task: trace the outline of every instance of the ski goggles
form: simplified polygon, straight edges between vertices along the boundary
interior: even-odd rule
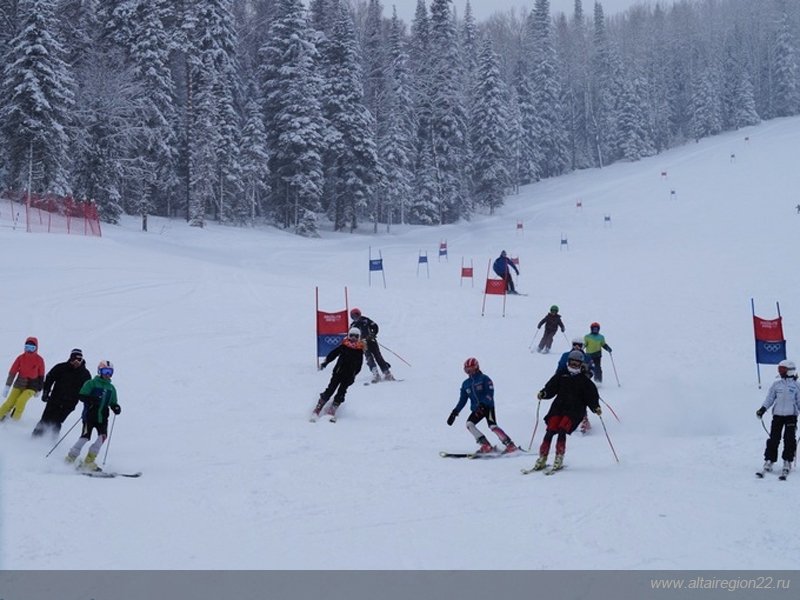
[[[36,345],[32,344],[25,344],[24,346],[24,350],[28,352],[33,352],[37,349]]]
[[[568,367],[579,368],[581,368],[583,363],[579,360],[574,359],[570,359],[567,363]]]
[[[108,377],[112,376],[114,372],[114,368],[103,368],[99,369],[99,374],[102,376]]]

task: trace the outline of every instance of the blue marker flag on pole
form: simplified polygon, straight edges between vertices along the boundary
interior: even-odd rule
[[[756,359],[758,364],[777,364],[786,359],[786,340],[776,341],[768,341],[756,340]]]
[[[369,270],[372,271],[382,271],[383,269],[382,262],[382,258],[378,258],[376,259],[370,259],[369,262]]]

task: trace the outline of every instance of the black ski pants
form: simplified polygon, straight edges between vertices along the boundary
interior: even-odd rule
[[[778,415],[773,415],[769,437],[767,441],[764,456],[765,460],[776,462],[778,457],[778,447],[783,436],[783,446],[782,459],[790,462],[794,461],[796,450],[796,438],[797,416],[793,415],[784,416]]]

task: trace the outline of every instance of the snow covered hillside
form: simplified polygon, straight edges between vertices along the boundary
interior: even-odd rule
[[[580,172],[525,188],[495,215],[440,229],[395,227],[391,234],[326,234],[318,241],[274,231],[211,227],[198,231],[179,221],[152,220],[149,234],[140,232],[137,218],[104,228],[102,239],[26,233],[10,226],[8,205],[0,205],[0,244],[4,247],[0,368],[8,368],[30,334],[37,336],[48,369],[81,346],[92,372],[100,359],[113,360],[122,413],[116,420],[106,465],[111,470],[143,470],[142,478],[101,480],[78,476],[62,462],[78,428],[46,459],[53,442],[29,437],[44,404],[32,398],[21,421],[0,424],[0,567],[7,569],[679,569],[796,568],[800,541],[777,515],[796,507],[798,478],[755,480],[766,436],[754,414],[776,369],[762,366],[763,390],[756,387],[750,297],[760,315],[771,319],[780,300],[790,358],[800,358],[800,281],[796,273],[799,119],[795,117],[712,138],[636,163]],[[612,347],[619,387],[607,355],[601,396],[621,417],[602,416],[620,460],[617,465],[597,417],[591,435],[568,438],[565,471],[552,477],[519,474],[534,455],[479,461],[441,459],[439,450],[468,451],[475,447],[462,415],[452,428],[444,422],[458,399],[464,358],[475,356],[495,383],[498,422],[520,446],[529,447],[540,390],[570,338],[586,334],[596,320]],[[331,374],[315,369],[314,286],[324,310],[343,310],[345,285],[351,302],[380,325],[379,341],[413,365],[386,354],[401,382],[365,386],[366,368],[349,392],[337,423],[308,423],[309,413]],[[486,263],[503,249],[520,258],[519,290],[530,295],[508,298],[506,316],[501,316],[502,298],[489,296],[484,317],[480,317]],[[548,356],[529,352],[536,325],[551,304],[559,304],[567,329]],[[370,247],[384,258],[386,283],[367,270]],[[461,258],[474,261],[476,281],[459,286]],[[430,277],[416,269],[420,250],[430,256]],[[450,261],[437,261],[438,243],[447,239]]]

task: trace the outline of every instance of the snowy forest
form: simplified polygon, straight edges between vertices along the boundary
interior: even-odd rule
[[[457,15],[450,0],[419,0],[413,21],[407,25],[377,0],[87,0],[0,0],[0,51],[3,65],[0,98],[0,178],[7,193],[53,193],[96,202],[105,221],[116,222],[122,214],[163,216],[184,218],[201,228],[208,219],[238,225],[266,223],[311,237],[324,225],[336,231],[384,230],[398,223],[440,225],[497,209],[519,186],[571,171],[637,159],[721,132],[800,112],[798,61],[800,2],[785,0],[704,0],[648,3],[609,17],[601,4],[575,0],[572,14],[551,14],[549,0],[532,0],[529,14],[500,13],[478,24],[469,8]]]

